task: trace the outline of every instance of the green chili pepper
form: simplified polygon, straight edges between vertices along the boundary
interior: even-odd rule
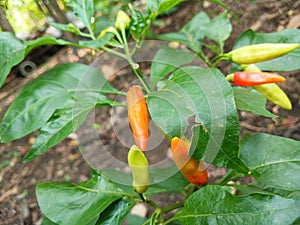
[[[252,86],[264,84],[269,83],[276,83],[285,81],[285,78],[275,73],[263,72],[248,72],[242,71],[244,72],[236,72],[232,74],[230,74],[225,78],[229,81],[233,81],[234,83],[235,84],[241,86]]]
[[[133,187],[136,192],[141,194],[147,191],[149,184],[149,172],[148,168],[149,166],[148,161],[144,154],[137,146],[133,145],[129,151],[128,156],[128,163],[131,169],[133,178]]]
[[[288,44],[286,43],[265,43],[263,44],[257,44],[243,47],[233,50],[230,52],[223,55],[226,57],[230,60],[236,63],[241,64],[249,64],[266,61],[279,57],[288,53],[298,48],[299,44],[297,43]]]
[[[271,84],[265,84],[254,86],[252,87],[256,90],[265,96],[268,100],[284,109],[290,110],[292,109],[292,105],[288,97],[285,93],[278,85],[274,83],[269,83]],[[246,66],[242,66],[243,69],[248,72],[248,71],[251,72],[251,71],[256,72],[261,72],[259,68],[253,64],[250,65],[245,67]]]

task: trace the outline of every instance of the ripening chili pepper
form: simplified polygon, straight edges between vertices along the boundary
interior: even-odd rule
[[[243,47],[233,50],[230,52],[226,54],[223,55],[228,58],[232,61],[239,64],[249,64],[266,61],[279,57],[288,53],[294,50],[299,47],[299,43],[286,44],[288,43],[266,43],[262,44],[257,44]]]
[[[235,84],[241,86],[252,86],[264,84],[269,83],[276,83],[285,81],[285,78],[275,73],[263,72],[248,72],[242,71],[244,72],[236,72],[232,74],[230,74],[225,78],[229,81],[233,81],[234,83]]]
[[[176,165],[187,180],[192,183],[196,185],[202,185],[206,184],[208,177],[204,162],[202,161],[198,161],[194,159],[189,157],[188,152],[190,144],[179,138],[178,137],[174,137],[171,142],[171,147],[172,151],[173,159]]]
[[[128,156],[128,163],[131,169],[132,174],[133,178],[133,185],[132,183],[134,190],[138,193],[143,193],[148,189],[149,183],[149,172],[148,168],[149,166],[148,161],[144,154],[137,146],[133,145],[129,151]]]
[[[277,84],[273,83],[268,83],[270,84],[265,84],[254,86],[252,87],[266,97],[268,100],[282,108],[289,110],[293,109],[292,108],[292,105],[288,97],[285,93]],[[250,65],[245,67],[244,66],[244,70],[248,72],[249,71],[257,72],[261,72],[259,68],[253,64]]]
[[[129,89],[129,90],[126,97],[127,98],[128,110],[128,116],[130,125],[132,130],[136,145],[143,151],[146,151],[148,144],[148,128],[149,124],[148,119],[148,112],[146,102],[143,91],[142,90],[140,86],[134,86]]]

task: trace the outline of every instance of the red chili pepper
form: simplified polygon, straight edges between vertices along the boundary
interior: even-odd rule
[[[146,151],[148,144],[148,112],[146,102],[143,91],[142,90],[140,86],[134,86],[129,89],[129,90],[126,97],[127,98],[128,110],[128,116],[130,125],[132,130],[136,145],[143,151]]]
[[[229,74],[229,77],[226,79],[231,80],[229,79],[233,80],[234,84],[241,86],[254,86],[269,83],[276,83],[285,81],[285,78],[275,73],[263,72],[248,72],[242,71],[244,72],[235,72],[231,78]]]
[[[192,183],[196,185],[202,185],[206,184],[208,178],[208,174],[206,170],[205,165],[203,161],[198,161],[188,156],[189,143],[186,142],[177,137],[174,137],[171,142],[171,147],[172,151],[173,159],[176,165],[187,180]]]

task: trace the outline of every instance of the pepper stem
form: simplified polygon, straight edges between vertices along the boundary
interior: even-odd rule
[[[226,80],[230,82],[233,82],[234,81],[233,76],[234,75],[232,72],[230,75],[229,73],[226,77]]]

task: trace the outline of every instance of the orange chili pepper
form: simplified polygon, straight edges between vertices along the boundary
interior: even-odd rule
[[[202,185],[206,184],[208,178],[208,174],[206,170],[205,165],[203,161],[198,161],[194,159],[189,157],[188,152],[188,151],[190,144],[184,141],[177,137],[174,137],[171,142],[171,147],[172,151],[173,159],[176,165],[187,180],[192,183],[196,185]]]
[[[148,144],[148,112],[146,102],[143,91],[142,90],[140,86],[134,86],[129,89],[129,90],[126,97],[127,98],[128,110],[128,116],[130,125],[132,130],[136,145],[143,151],[146,151]]]

